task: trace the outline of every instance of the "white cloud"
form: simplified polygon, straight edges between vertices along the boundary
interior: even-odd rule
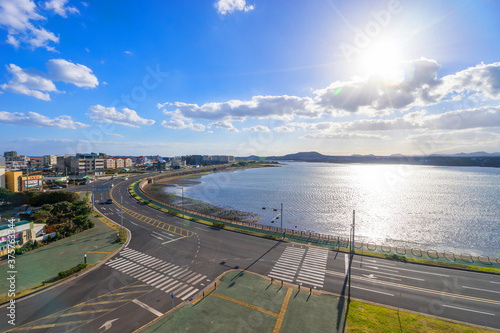
[[[139,125],[151,125],[155,123],[155,120],[141,118],[135,111],[127,108],[123,108],[121,112],[116,110],[115,107],[106,107],[99,105],[94,106],[90,107],[88,115],[92,120],[97,122],[114,123],[132,127],[139,127]]]
[[[236,133],[240,131],[236,128],[234,126],[231,122],[227,121],[218,121],[220,122],[215,122],[208,125],[207,127],[210,128],[214,127],[217,128],[225,129],[229,132],[234,132]]]
[[[254,5],[246,5],[246,1],[244,0],[220,0],[214,4],[218,12],[224,15],[232,13],[235,11],[243,11],[247,12],[252,10],[254,9]]]
[[[443,83],[437,90],[442,96],[452,92],[458,93],[468,91],[478,91],[491,98],[496,99],[500,98],[500,62],[490,64],[481,64],[456,73],[454,74],[443,77]]]
[[[391,119],[364,119],[351,122],[337,123],[331,123],[332,127],[345,131],[381,131],[404,130],[457,130],[475,128],[500,127],[500,107],[481,107],[479,108],[451,111],[440,114],[428,115],[425,110],[409,113],[402,117]]]
[[[32,71],[25,70],[13,64],[7,65],[7,70],[12,76],[8,83],[0,85],[2,89],[16,93],[35,97],[42,100],[49,101],[51,96],[46,92],[57,92],[57,89],[52,81],[42,76],[42,74]]]
[[[302,139],[312,139],[333,140],[386,140],[391,139],[387,136],[377,135],[372,134],[354,133],[320,133],[316,134],[310,134],[300,137]]]
[[[294,127],[286,126],[279,126],[281,127],[276,127],[272,129],[276,132],[279,132],[288,133],[296,131]]]
[[[47,19],[38,12],[37,5],[31,0],[2,0],[0,3],[0,26],[7,30],[7,42],[17,48],[22,44],[32,48],[43,47],[50,51],[55,51],[54,47],[49,45],[49,43],[59,43],[59,38],[53,33],[35,25],[35,21],[42,21]]]
[[[5,124],[26,126],[45,127],[50,127],[68,129],[74,129],[88,127],[89,125],[82,123],[74,121],[70,116],[64,115],[53,118],[52,119],[48,117],[35,112],[22,113],[18,112],[11,112],[0,111],[0,122]]]
[[[42,100],[49,101],[50,99],[48,92],[59,92],[52,81],[60,81],[73,84],[79,87],[94,88],[99,84],[97,78],[92,74],[92,70],[85,66],[80,64],[74,64],[63,59],[51,59],[47,64],[48,70],[48,74],[38,72],[38,71],[23,69],[14,64],[7,65],[7,70],[12,76],[8,83],[0,85],[2,89],[16,93],[35,97]]]
[[[68,13],[73,14],[79,13],[78,9],[75,7],[65,6],[68,2],[68,0],[52,0],[44,2],[44,5],[46,9],[54,11],[56,13],[61,16],[65,18],[67,17]]]
[[[79,87],[94,88],[99,84],[98,80],[95,75],[93,75],[91,69],[83,65],[79,64],[75,64],[63,59],[51,59],[47,64],[49,75],[50,78],[55,81],[60,81],[73,84]]]
[[[349,112],[354,112],[363,111],[369,113],[387,113],[395,109],[407,109],[414,105],[425,105],[437,102],[440,96],[434,94],[435,87],[441,84],[441,80],[437,78],[437,72],[441,66],[434,60],[422,58],[417,60],[406,62],[401,64],[401,71],[400,82],[389,81],[385,78],[380,76],[372,76],[368,78],[358,78],[347,82],[339,81],[333,83],[326,88],[317,90],[314,92],[316,96],[315,101],[317,105],[322,107],[326,110],[341,110]]]
[[[258,132],[270,132],[271,130],[270,131],[269,127],[261,125],[251,127],[242,129],[245,131]]]
[[[104,134],[118,137],[123,138],[124,138],[124,136],[120,134],[116,133],[105,132]]]
[[[159,109],[167,105],[173,107],[185,117],[210,120],[215,121],[243,121],[249,118],[262,118],[291,119],[296,116],[311,117],[316,117],[321,114],[312,108],[312,99],[307,97],[303,98],[292,96],[282,95],[284,96],[254,96],[250,101],[233,100],[220,103],[207,103],[200,106],[196,104],[189,104],[180,102],[159,104],[157,106]]]
[[[128,55],[132,55],[132,52],[127,50],[123,52]]]
[[[194,123],[193,120],[188,118],[184,116],[178,111],[165,111],[164,109],[163,113],[171,117],[169,122],[165,120],[160,124],[164,127],[174,129],[189,129],[195,131],[204,131],[206,127],[202,124],[198,123]]]

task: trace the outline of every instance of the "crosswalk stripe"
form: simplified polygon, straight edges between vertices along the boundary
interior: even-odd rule
[[[174,280],[171,280],[173,279],[167,277],[167,279],[159,284],[155,286],[155,287],[159,289],[161,288],[168,283]]]
[[[180,267],[176,266],[178,267],[172,270],[166,272],[170,275],[175,274],[173,273],[180,271],[178,270],[182,270],[182,267]]]
[[[149,283],[153,286],[156,287],[164,282],[169,279],[168,276],[162,275],[161,276],[157,281],[154,281],[154,283]]]
[[[198,273],[196,273],[198,274],[187,281],[188,283],[192,283],[192,281],[193,281],[202,275]]]
[[[194,277],[194,276],[198,274],[198,273],[190,271],[188,275],[184,276],[183,279],[190,279]]]
[[[190,297],[198,291],[200,290],[198,289],[195,288],[195,289],[190,292],[180,299],[183,301],[184,301]]]
[[[138,268],[138,265],[134,264],[132,265],[129,266],[131,267],[128,267],[122,270],[123,273],[125,273],[129,271],[134,270]]]
[[[186,285],[182,283],[180,283],[182,284],[175,289],[175,288],[170,292],[174,294],[174,297],[176,297],[178,293],[179,294],[182,291],[187,287],[189,286],[187,285]]]
[[[146,270],[136,276],[133,276],[138,279],[144,278],[143,277],[148,275],[152,273],[153,272],[147,269]]]
[[[299,273],[298,278],[300,277],[301,278],[305,278],[313,280],[318,280],[322,282],[324,279],[324,275],[323,277],[319,277],[315,275],[304,274],[300,274]]]
[[[168,271],[167,270],[172,268],[174,265],[175,267],[175,265],[168,263],[167,264],[163,266],[160,270],[162,272]]]
[[[182,284],[182,282],[176,281],[174,282],[177,282],[168,286],[164,289],[162,288],[161,290],[166,292],[167,293],[171,291],[172,290],[173,290],[178,286]]]
[[[108,265],[112,267],[112,266],[125,261],[125,259],[119,259],[112,261],[106,264]]]
[[[127,272],[128,275],[133,276],[133,274],[137,273],[141,271],[142,271],[143,267],[144,266],[140,266],[136,267],[136,268],[132,270]]]
[[[191,275],[192,272],[188,270],[187,271],[177,277],[179,279],[185,279],[187,275],[188,276]]]
[[[154,282],[160,279],[160,278],[164,278],[164,275],[160,274],[158,274],[160,275],[155,278],[148,281],[143,281],[149,284],[154,286],[153,282]]]
[[[184,269],[182,269],[176,273],[171,276],[176,277],[181,274],[182,274],[186,271],[188,270],[186,269],[182,268]]]
[[[178,298],[182,297],[182,296],[194,288],[195,287],[190,286],[192,287],[190,287],[178,294],[177,295]]]
[[[125,266],[131,265],[129,264],[132,262],[128,261],[124,261],[126,262],[122,262],[116,265],[110,267],[116,268],[114,269],[119,269]]]
[[[142,280],[143,282],[148,283],[155,280],[156,278],[161,276],[161,274],[157,273],[153,273],[153,274]]]
[[[190,283],[194,285],[201,282],[203,280],[207,278],[204,274],[203,276],[202,276],[198,279]]]

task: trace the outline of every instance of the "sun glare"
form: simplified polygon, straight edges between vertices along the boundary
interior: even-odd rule
[[[400,65],[402,59],[400,50],[395,43],[387,40],[376,42],[374,42],[371,46],[364,50],[360,57],[358,66],[364,75],[372,76],[375,75],[380,76],[390,84],[397,84],[401,82],[404,77],[403,71]]]

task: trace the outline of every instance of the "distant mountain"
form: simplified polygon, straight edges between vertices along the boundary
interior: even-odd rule
[[[409,155],[394,154],[389,156],[363,155],[356,154],[349,156],[330,156],[315,152],[301,152],[293,154],[289,154],[282,156],[270,156],[265,158],[266,160],[279,161],[294,161],[317,162],[344,163],[367,163],[390,164],[434,165],[435,166],[473,166],[496,167],[500,167],[500,153],[494,153],[490,154],[485,152],[469,153],[460,153],[451,155],[437,154],[413,156]]]

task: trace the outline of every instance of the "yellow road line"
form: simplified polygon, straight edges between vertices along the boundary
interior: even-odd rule
[[[86,303],[80,306],[92,306],[97,305],[108,304],[122,302],[127,302],[132,301],[129,299],[120,299],[122,300],[105,301],[98,302]]]
[[[259,307],[230,297],[224,295],[213,293],[209,296],[213,296],[244,306],[250,308],[269,315],[274,317],[278,317],[278,314],[268,310]]]
[[[464,295],[445,292],[446,291],[440,291],[424,288],[396,283],[391,282],[383,281],[352,275],[352,278],[360,280],[368,281],[379,284],[392,286],[400,288],[410,289],[433,294],[456,298],[466,299],[474,301],[495,304],[500,305],[500,301],[493,300]],[[344,276],[346,275],[335,271],[325,270],[325,272],[333,275]]]
[[[158,224],[156,227],[163,229],[164,229],[164,226],[160,227],[159,227],[162,222],[158,220],[150,218],[147,216],[140,214],[129,209],[121,206],[114,198],[112,194],[114,188],[115,187],[111,188],[109,192],[110,196],[114,203],[118,208],[122,208],[125,213],[141,221],[152,225],[153,225],[154,227],[157,222]],[[178,235],[187,237],[191,237],[194,233],[194,232],[179,227],[180,232],[176,231],[177,227],[174,226],[169,224],[164,223],[164,225],[169,225],[168,229],[167,230]],[[174,227],[174,231],[170,231],[170,227]],[[185,235],[184,233],[185,230]]]
[[[277,333],[280,331],[287,308],[292,292],[292,288],[288,288],[287,292],[280,311],[276,324],[274,328],[273,333]]]
[[[83,311],[68,313],[60,315],[57,316],[59,317],[65,317],[78,315],[87,314],[91,314],[99,312],[105,312],[113,310],[114,309],[101,309],[97,310],[87,311]]]

